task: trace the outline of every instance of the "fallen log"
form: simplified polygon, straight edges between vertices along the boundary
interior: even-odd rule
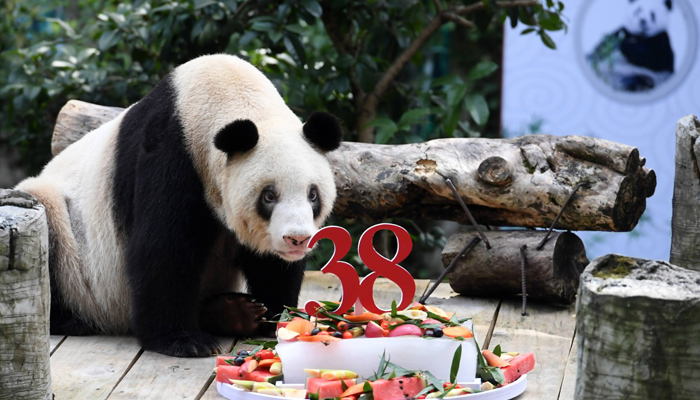
[[[48,227],[44,207],[28,194],[23,192],[0,189],[0,338],[0,400],[17,400],[52,399],[52,386],[50,368],[49,319],[50,303],[50,288],[48,266]]]
[[[497,296],[522,294],[521,262],[520,247],[526,246],[526,291],[528,299],[539,299],[557,303],[570,304],[574,302],[579,283],[579,275],[589,263],[583,243],[576,234],[565,232],[553,232],[541,250],[537,250],[538,245],[546,234],[546,231],[526,231],[490,231],[484,232],[492,246],[489,250],[482,243],[474,247],[457,261],[449,276],[450,285],[454,291],[466,296]],[[446,268],[469,242],[477,233],[459,233],[450,237],[441,254],[443,264]]]
[[[549,227],[574,187],[581,182],[589,183],[580,190],[557,224],[555,228],[577,230],[628,231],[634,228],[645,209],[647,195],[654,192],[655,182],[653,171],[643,168],[637,148],[600,139],[575,136],[529,135],[511,139],[438,139],[423,143],[400,145],[382,145],[359,143],[346,143],[328,155],[334,170],[338,195],[334,211],[337,216],[378,220],[394,217],[450,220],[466,223],[467,219],[444,180],[450,178],[480,224],[505,226]],[[54,131],[52,148],[54,155],[86,133],[113,118],[119,110],[72,100],[60,112]]]
[[[663,261],[650,261],[616,255],[607,255],[595,259],[582,274],[576,309],[576,336],[578,351],[578,376],[576,380],[575,400],[600,399],[635,399],[639,400],[678,399],[697,399],[700,391],[700,380],[696,378],[700,353],[700,273],[675,266]]]
[[[696,142],[700,134],[700,121],[693,115],[689,115],[679,120],[676,126],[676,145],[674,190],[673,194],[672,237],[670,260],[671,263],[680,267],[696,270],[700,270],[700,171],[697,160],[700,153],[700,143]]]

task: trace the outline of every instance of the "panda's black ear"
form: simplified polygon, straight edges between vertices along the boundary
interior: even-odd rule
[[[313,145],[325,152],[333,151],[340,146],[343,136],[343,132],[339,120],[333,115],[323,112],[317,112],[311,114],[303,127],[303,133],[307,140]]]
[[[669,11],[673,10],[672,9],[673,3],[672,5],[672,0],[666,0],[665,3],[665,4]]]
[[[228,124],[217,133],[214,139],[214,144],[216,148],[228,154],[229,157],[237,153],[244,153],[253,148],[257,143],[259,137],[257,127],[252,121],[246,119],[244,120],[237,120]]]

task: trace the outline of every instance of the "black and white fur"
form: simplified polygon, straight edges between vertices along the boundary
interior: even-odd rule
[[[304,126],[284,102],[270,81],[251,64],[230,55],[200,57],[175,69],[143,99],[106,124],[75,142],[50,162],[38,177],[25,180],[17,188],[33,193],[46,207],[50,230],[50,264],[52,291],[51,332],[67,334],[134,332],[146,349],[176,356],[207,356],[220,350],[213,334],[250,335],[261,331],[260,319],[281,313],[284,305],[296,305],[302,280],[308,240],[330,213],[336,194],[332,171],[324,154],[338,147],[343,135],[337,119],[325,113],[313,113]],[[243,274],[250,295],[237,292]]]
[[[611,34],[615,36],[619,42],[618,53],[609,59],[613,62],[602,62],[603,66],[599,67],[599,72],[615,89],[634,92],[651,90],[663,83],[674,73],[674,54],[667,30],[668,26],[669,14],[673,8],[672,0],[627,0],[627,6],[625,10],[623,27]],[[589,57],[595,58],[600,51],[600,46]]]

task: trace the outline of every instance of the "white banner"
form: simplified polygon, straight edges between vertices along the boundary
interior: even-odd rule
[[[673,180],[675,167],[675,125],[678,119],[689,114],[700,115],[700,63],[697,59],[700,0],[565,0],[564,14],[568,19],[569,31],[551,33],[558,50],[546,48],[535,34],[519,35],[527,27],[521,24],[514,29],[506,28],[504,40],[502,122],[504,138],[535,132],[557,135],[583,135],[606,139],[638,147],[641,155],[647,159],[646,166],[655,170],[658,184],[654,196],[647,200],[647,209],[634,231],[626,233],[577,232],[584,240],[590,258],[613,252],[643,258],[668,260],[670,252]]]

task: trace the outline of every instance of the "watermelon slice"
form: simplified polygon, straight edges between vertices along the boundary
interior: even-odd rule
[[[237,380],[244,380],[260,382],[266,382],[273,383],[283,378],[282,375],[274,375],[268,371],[260,370],[256,370],[252,372],[245,372],[241,367],[228,365],[224,365],[217,367],[217,372],[216,379],[218,382],[231,383],[230,379]]]
[[[425,388],[425,381],[419,377],[412,377],[408,378],[403,376],[401,377],[396,377],[390,380],[380,379],[376,381],[372,384],[373,394],[374,400],[394,400],[414,398],[419,392]]]
[[[318,398],[321,400],[327,398],[333,398],[340,397],[345,390],[340,380],[328,380],[321,378],[315,378],[309,377],[307,380],[306,386],[308,393],[318,394]],[[356,384],[356,379],[344,379],[345,387],[348,388]]]
[[[512,383],[524,374],[525,374],[532,370],[535,366],[535,359],[533,353],[525,353],[517,356],[509,360],[510,365],[500,368],[505,378],[506,383]]]
[[[230,360],[231,362],[237,357],[235,356],[223,356],[219,355],[221,356],[217,356],[217,359],[216,366],[225,366],[234,365],[227,362],[226,361],[226,360]]]

